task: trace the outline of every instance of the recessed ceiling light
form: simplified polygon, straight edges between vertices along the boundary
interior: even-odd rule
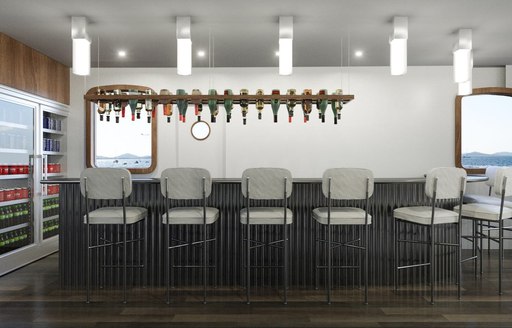
[[[205,57],[205,52],[204,50],[200,50],[198,51],[197,52],[197,56],[200,57]]]
[[[118,57],[122,58],[126,57],[127,54],[125,50],[119,50],[118,53]]]
[[[356,50],[354,53],[355,57],[361,58],[362,56],[363,58],[364,52],[361,50]]]
[[[275,51],[275,56],[278,57],[279,57],[279,51]]]

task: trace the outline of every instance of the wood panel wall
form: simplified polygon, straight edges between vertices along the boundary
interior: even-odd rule
[[[70,104],[70,86],[69,67],[66,66],[43,54],[0,32],[0,83],[19,90],[27,92],[65,104]]]

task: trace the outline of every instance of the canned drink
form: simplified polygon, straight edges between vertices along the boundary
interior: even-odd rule
[[[6,201],[5,200],[5,194],[4,189],[0,189],[0,202]]]

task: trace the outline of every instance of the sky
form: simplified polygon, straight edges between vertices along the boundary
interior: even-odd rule
[[[475,95],[463,97],[462,102],[461,118],[462,140],[462,153],[477,152],[492,154],[498,152],[512,152],[512,97],[492,95]]]

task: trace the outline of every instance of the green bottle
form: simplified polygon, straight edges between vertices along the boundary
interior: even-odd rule
[[[218,101],[215,99],[209,99],[208,102],[208,106],[210,111],[211,117],[211,122],[214,123],[216,122],[216,117],[218,114]],[[214,89],[209,89],[208,94],[209,95],[215,96],[217,95],[217,91]]]
[[[317,107],[319,111],[319,115],[322,122],[323,123],[325,123],[325,112],[328,106],[328,100],[324,99],[326,100],[318,100],[317,103]],[[321,89],[320,91],[319,89],[318,95],[327,95],[327,90],[325,89]]]
[[[227,99],[227,97],[224,101],[224,105],[226,112],[226,119],[228,123],[230,122],[231,118],[231,114],[233,107],[233,100],[231,99]],[[225,96],[229,95],[233,95],[233,91],[231,89],[227,89],[223,91]]]
[[[278,121],[278,112],[280,105],[280,99],[272,99],[271,102],[271,106],[273,113],[274,123],[277,123]],[[280,91],[279,89],[276,89],[272,90],[272,95],[280,95]]]
[[[343,102],[340,100],[334,100],[336,101],[332,101],[331,104],[332,111],[334,115],[334,124],[337,124],[339,119],[341,119],[341,111],[343,107]],[[341,95],[343,94],[342,89],[338,89],[332,94],[335,95]]]
[[[0,229],[2,229],[6,227],[7,226],[6,221],[6,214],[4,208],[5,207],[0,207]]]
[[[188,108],[188,101],[186,100],[177,100],[177,105],[179,112],[179,120],[185,123],[186,119],[186,112]],[[177,95],[183,95],[183,96],[187,95],[186,91],[183,89],[177,89],[176,94]]]

